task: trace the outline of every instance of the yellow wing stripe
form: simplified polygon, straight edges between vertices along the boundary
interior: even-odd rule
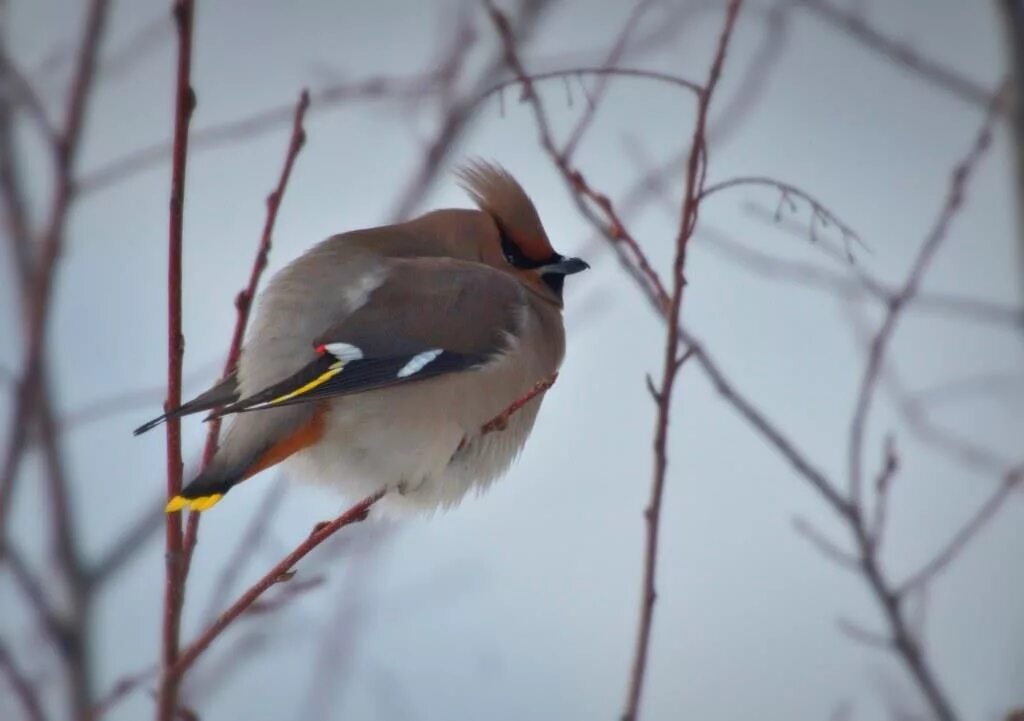
[[[343,369],[344,365],[342,361],[338,361],[330,366],[325,372],[313,380],[298,388],[290,392],[267,401],[264,405],[274,405],[291,399],[301,395],[321,385],[340,373]]]
[[[175,496],[168,501],[165,507],[165,513],[177,512],[187,508],[191,511],[206,511],[220,501],[223,496],[222,492],[194,498],[189,498],[179,495]],[[345,363],[341,361],[336,361],[325,372],[313,380],[290,392],[265,402],[261,406],[278,404],[301,395],[323,384],[341,372]]]

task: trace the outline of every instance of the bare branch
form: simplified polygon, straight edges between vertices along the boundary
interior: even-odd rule
[[[250,315],[251,307],[268,260],[279,209],[289,182],[296,159],[306,140],[304,121],[310,104],[309,93],[305,89],[301,92],[294,111],[292,129],[281,172],[276,186],[267,198],[267,213],[261,237],[246,286],[236,297],[237,317],[223,372],[223,378],[234,372],[241,354],[243,342]],[[192,556],[197,540],[201,514],[190,512],[183,545],[182,579],[188,575]],[[217,417],[210,421],[202,459],[203,469],[211,463],[217,450],[222,419]]]
[[[883,463],[876,477],[874,487],[875,508],[870,521],[869,535],[872,543],[876,548],[880,547],[885,529],[887,517],[888,504],[890,496],[891,483],[899,467],[899,463],[895,447],[895,441],[892,436],[887,436],[885,446]]]
[[[860,572],[860,560],[851,553],[842,549],[827,537],[818,529],[805,519],[797,516],[792,521],[792,526],[797,533],[804,538],[830,561],[845,569],[856,573]]]
[[[332,521],[321,525],[304,541],[243,594],[234,604],[223,613],[193,642],[182,652],[175,665],[165,673],[178,681],[196,660],[225,629],[237,618],[251,607],[266,590],[285,579],[299,561],[342,528],[366,520],[371,507],[385,494],[381,490],[358,503]]]
[[[765,176],[744,176],[729,179],[708,186],[702,191],[700,200],[705,200],[713,194],[732,188],[746,186],[764,186],[776,189],[780,194],[780,206],[785,203],[793,207],[791,198],[797,198],[807,203],[812,209],[812,223],[819,222],[834,226],[841,232],[847,257],[852,261],[852,255],[849,247],[851,242],[866,247],[856,231],[841,219],[818,199],[796,186]],[[813,235],[813,224],[811,232]]]
[[[833,28],[846,34],[866,48],[881,55],[898,66],[909,70],[935,86],[978,107],[987,108],[991,95],[991,91],[936,60],[926,57],[908,45],[885,34],[853,10],[845,10],[837,7],[829,0],[794,0],[795,4],[806,9]]]
[[[194,7],[194,0],[173,0],[172,11],[177,33],[177,57],[168,246],[168,380],[164,412],[168,413],[181,406],[182,367],[184,340],[182,328],[182,259],[185,182],[188,154],[189,126],[196,100],[191,83],[191,66]],[[165,582],[161,648],[161,676],[158,688],[156,716],[157,721],[173,721],[178,705],[178,677],[171,673],[178,659],[181,613],[184,598],[185,566],[181,513],[168,513],[165,517]],[[182,467],[180,419],[172,416],[166,423],[167,452],[166,467],[166,490],[168,499],[178,496],[182,487]]]
[[[14,656],[0,639],[0,673],[6,680],[11,690],[13,697],[17,699],[23,710],[25,719],[29,721],[44,721],[46,717],[38,690],[33,683],[18,666]]]
[[[1007,474],[992,493],[978,508],[975,512],[939,551],[931,559],[899,585],[896,594],[903,595],[918,590],[926,585],[955,561],[969,544],[979,535],[981,530],[986,527],[1004,505],[1014,491],[1024,483],[1024,466],[1020,466]]]
[[[949,191],[944,205],[932,229],[925,239],[900,291],[891,301],[886,315],[870,345],[866,366],[860,385],[849,433],[848,483],[852,502],[859,506],[861,496],[863,447],[865,431],[885,355],[903,309],[916,295],[922,279],[931,262],[947,235],[950,225],[963,203],[967,183],[975,167],[990,145],[997,111],[1003,101],[1004,91],[992,98],[986,118],[975,138],[968,153],[953,171]]]

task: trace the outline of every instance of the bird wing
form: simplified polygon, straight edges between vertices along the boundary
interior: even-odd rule
[[[135,429],[132,433],[136,436],[146,432],[159,425],[167,420],[227,405],[239,400],[236,374],[232,372],[214,386],[200,395],[169,412],[151,420]]]
[[[524,291],[513,278],[483,264],[442,258],[395,259],[384,282],[373,291],[365,304],[311,341],[317,356],[296,373],[252,395],[220,408],[214,416],[303,403],[409,383],[450,373],[470,371],[482,367],[507,349],[520,330],[522,309],[526,302]]]

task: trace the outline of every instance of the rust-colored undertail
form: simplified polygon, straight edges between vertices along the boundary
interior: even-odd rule
[[[264,450],[247,463],[225,468],[212,464],[184,488],[181,493],[168,501],[164,511],[173,512],[187,508],[192,511],[204,511],[216,504],[231,488],[258,473],[283,461],[295,453],[319,441],[325,432],[326,407],[321,405],[308,422]]]

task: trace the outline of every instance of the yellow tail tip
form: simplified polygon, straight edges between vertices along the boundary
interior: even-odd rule
[[[188,506],[190,500],[180,496],[175,496],[168,501],[164,509],[166,513],[169,513],[179,511]]]
[[[194,498],[186,498],[180,495],[172,498],[168,501],[165,507],[165,512],[168,513],[180,511],[187,508],[191,511],[195,511],[199,512],[207,510],[219,502],[223,495],[218,493]]]
[[[200,497],[191,500],[188,508],[192,511],[204,511],[210,508],[220,501],[223,495],[218,493]]]

